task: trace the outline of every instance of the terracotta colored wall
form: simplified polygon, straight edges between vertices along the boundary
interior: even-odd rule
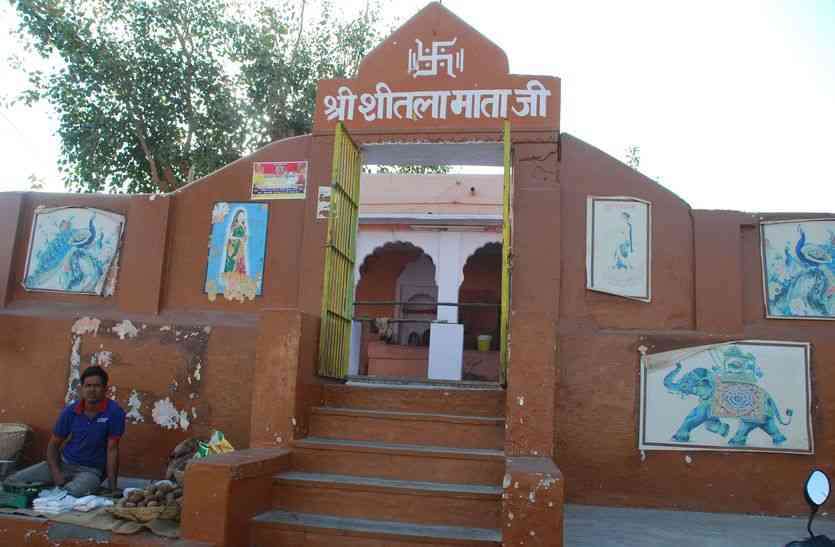
[[[561,203],[562,285],[561,289],[560,318],[561,330],[579,323],[597,328],[654,329],[686,329],[694,327],[693,292],[693,246],[692,223],[689,206],[671,192],[632,169],[588,144],[564,134],[561,145],[562,160],[560,164]],[[652,305],[647,305],[641,302],[585,290],[586,200],[589,195],[625,195],[652,201]]]
[[[577,503],[661,507],[708,511],[731,511],[778,514],[803,514],[807,509],[798,491],[813,465],[832,472],[835,458],[835,411],[824,402],[835,397],[835,374],[828,365],[835,357],[832,326],[828,322],[764,320],[758,223],[761,217],[730,211],[694,211],[667,190],[596,149],[568,135],[563,135],[560,167],[562,273],[558,341],[558,371],[555,422],[556,460],[566,479],[566,500]],[[813,457],[775,454],[646,451],[644,458],[637,448],[639,400],[639,345],[646,345],[653,351],[741,338],[810,341],[813,345],[813,419],[816,453]],[[594,195],[630,195],[652,201],[653,229],[652,303],[647,304],[585,290],[585,198]]]
[[[14,289],[13,270],[13,261],[18,239],[17,235],[23,197],[21,193],[7,193],[0,196],[0,235],[0,272],[0,308],[4,307],[9,300]]]
[[[253,161],[292,161],[309,159],[311,138],[307,136],[276,142],[169,196],[129,196],[86,194],[9,193],[0,195],[0,365],[8,381],[0,384],[0,420],[20,420],[35,427],[34,444],[25,451],[28,460],[41,458],[52,426],[66,395],[72,348],[77,337],[70,330],[77,319],[86,316],[103,321],[99,333],[80,336],[79,351],[82,369],[90,364],[97,352],[112,352],[109,370],[119,403],[127,410],[129,398],[134,389],[141,398],[144,423],[130,424],[123,444],[122,473],[158,477],[171,447],[190,434],[204,435],[214,428],[222,430],[236,447],[248,447],[259,316],[254,313],[268,307],[294,308],[298,303],[300,254],[304,222],[301,216],[315,209],[316,190],[311,182],[306,200],[270,200],[263,296],[244,303],[225,301],[221,294],[213,304],[203,292],[211,212],[215,201],[248,201]],[[21,287],[34,210],[41,206],[89,206],[117,212],[127,217],[114,297],[28,292]],[[164,429],[153,422],[153,403],[167,399],[188,417],[189,428]],[[309,362],[315,360],[316,333],[309,325],[299,346]],[[136,337],[122,340],[109,329],[126,318],[140,331]]]
[[[258,448],[271,447],[289,447],[292,439],[307,436],[310,408],[321,404],[321,384],[316,374],[318,349],[317,345],[319,324],[318,319],[291,309],[267,309],[262,311],[258,331],[255,375],[251,389],[252,397],[248,405],[252,407],[250,429],[251,445]]]
[[[506,433],[505,452],[512,457],[523,456],[554,457],[555,402],[559,386],[558,370],[555,363],[557,340],[556,330],[561,293],[561,241],[554,235],[561,233],[561,206],[560,172],[558,166],[558,146],[556,142],[536,143],[520,141],[514,143],[513,219],[513,267],[511,281],[509,368],[507,375],[507,405],[506,416],[509,426]]]
[[[196,333],[203,333],[204,326],[165,322],[134,322],[140,333],[134,338],[121,339],[108,329],[116,322],[103,320],[98,333],[81,335],[78,351],[82,367],[88,366],[98,352],[111,352],[106,366],[117,402],[127,411],[130,394],[135,390],[143,403],[139,410],[144,422],[129,423],[122,444],[122,474],[157,477],[163,472],[168,453],[179,441],[191,435],[207,435],[212,428],[223,430],[234,446],[248,446],[251,406],[240,402],[249,400],[252,387],[255,356],[255,328],[240,326],[214,326],[201,342]],[[25,453],[28,462],[44,459],[46,444],[67,392],[69,364],[75,338],[71,332],[75,319],[69,318],[34,316],[0,315],[0,357],[4,379],[0,384],[0,420],[25,422],[34,429],[35,435]],[[155,403],[168,398],[179,410],[186,410],[190,424],[187,432],[179,428],[165,429],[154,423],[153,408]],[[199,374],[194,374],[194,365],[199,362]]]
[[[667,190],[593,147],[565,134],[559,144],[541,136],[514,134],[514,263],[508,410],[507,454],[514,456],[554,456],[564,475],[567,500],[582,503],[672,507],[714,511],[802,513],[804,503],[794,493],[813,464],[832,471],[835,442],[832,410],[825,403],[835,397],[835,373],[826,365],[835,358],[835,347],[829,322],[764,320],[757,224],[761,217],[736,212],[696,211]],[[0,357],[5,382],[0,383],[0,417],[32,424],[38,433],[26,456],[39,458],[64,397],[73,343],[72,326],[81,315],[102,319],[105,331],[81,337],[79,356],[86,366],[97,352],[112,351],[110,368],[118,399],[125,407],[133,389],[142,397],[144,423],[130,425],[124,444],[124,473],[158,476],[169,448],[186,435],[221,428],[236,446],[247,446],[259,423],[252,410],[253,383],[268,378],[255,364],[273,359],[268,343],[271,332],[296,332],[293,353],[302,391],[274,419],[297,417],[299,435],[305,431],[300,408],[317,399],[316,349],[326,223],[315,218],[316,184],[330,179],[332,137],[319,134],[276,143],[167,198],[5,193],[0,199]],[[811,341],[816,456],[689,453],[652,452],[643,459],[637,448],[639,344],[658,349],[740,338],[760,338]],[[127,215],[119,281],[113,299],[27,292],[20,287],[33,211],[37,206],[90,205]],[[257,160],[290,161],[316,157],[310,165],[307,200],[271,202],[263,297],[243,304],[218,300],[212,304],[203,292],[211,207],[217,201],[248,201],[251,164]],[[585,215],[587,195],[631,195],[653,202],[653,302],[647,304],[585,290]],[[363,276],[357,299],[393,299],[396,279],[412,255],[380,272],[385,282]],[[190,430],[163,430],[153,422],[151,404],[166,398],[189,414]],[[461,292],[495,286],[486,263],[471,265]],[[122,340],[107,329],[127,318],[140,329],[138,337]],[[260,408],[268,406],[269,394],[262,390]],[[201,362],[200,379],[195,385],[195,363]],[[202,347],[202,328],[211,327]]]
[[[265,257],[263,291],[262,296],[244,303],[226,301],[220,294],[215,302],[210,302],[204,290],[208,240],[211,226],[211,211],[215,202],[249,202],[253,161],[296,161],[310,158],[310,136],[303,136],[273,143],[251,155],[235,162],[177,193],[174,200],[167,254],[166,283],[163,299],[163,308],[175,310],[216,310],[240,312],[251,312],[267,307],[296,307],[299,282],[298,266],[305,210],[315,206],[316,196],[315,178],[308,172],[307,200],[267,200],[269,211],[267,246],[269,250]]]

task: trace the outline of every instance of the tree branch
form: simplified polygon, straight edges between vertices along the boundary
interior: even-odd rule
[[[187,26],[187,21],[185,24],[186,28],[181,30],[176,19],[172,18],[173,23],[172,27],[184,54],[186,59],[186,69],[185,73],[186,79],[185,92],[186,112],[186,121],[187,131],[183,154],[191,164],[191,144],[193,136],[194,111],[191,96],[193,84],[194,67],[193,48],[193,44]]]
[[[148,145],[144,134],[145,130],[144,122],[136,118],[134,132],[138,139],[141,147],[149,164],[151,177],[153,182],[157,188],[167,193],[172,191],[176,188],[172,188],[166,183],[164,184],[159,175],[157,163]]]

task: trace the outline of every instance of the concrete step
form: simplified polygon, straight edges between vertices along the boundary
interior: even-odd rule
[[[250,541],[251,547],[271,547],[277,545],[303,545],[307,547],[331,547],[337,545],[341,547],[410,547],[422,545],[449,546],[467,546],[480,547],[501,545],[501,532],[497,529],[492,529],[446,526],[433,526],[394,521],[348,518],[275,510],[258,515],[252,519]]]
[[[351,475],[391,479],[491,485],[500,485],[504,472],[505,460],[503,451],[492,449],[464,448],[364,441],[314,437],[307,437],[293,443],[294,449],[291,453],[291,467],[295,471]]]
[[[503,448],[505,431],[503,418],[432,413],[371,410],[329,407],[317,407],[312,410],[310,430],[312,436],[411,444],[429,444],[441,446],[468,448],[488,448],[499,449]]]
[[[486,381],[425,379],[406,377],[355,375],[348,375],[345,382],[349,385],[363,386],[364,385],[376,386],[385,385],[397,387],[398,386],[412,388],[447,388],[478,390],[502,388],[497,382]]]
[[[436,386],[423,383],[401,384],[356,384],[328,384],[324,390],[324,406],[332,407],[390,411],[433,413],[474,416],[497,417],[505,417],[505,391],[493,383],[491,388],[477,389],[449,386]]]
[[[295,472],[286,472],[275,476],[273,492],[273,508],[292,512],[325,514],[343,517],[391,520],[434,525],[500,528],[502,487],[494,486],[386,479],[348,475]]]

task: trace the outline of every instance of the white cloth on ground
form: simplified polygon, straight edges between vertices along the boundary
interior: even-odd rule
[[[92,495],[88,495],[77,499],[72,508],[75,511],[87,512],[103,507],[113,506],[113,501],[110,499],[105,497]]]
[[[65,512],[71,511],[78,499],[73,496],[69,495],[66,491],[57,487],[51,489],[42,491],[39,495],[33,502],[33,508],[37,511],[49,514],[59,514]]]

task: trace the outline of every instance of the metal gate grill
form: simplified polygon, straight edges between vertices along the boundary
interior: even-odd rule
[[[348,373],[353,309],[354,275],[359,202],[361,159],[360,152],[341,123],[336,126],[333,157],[331,198],[325,254],[325,264],[319,354],[319,375],[342,379]]]
[[[512,241],[511,220],[512,179],[511,172],[511,151],[510,122],[505,120],[503,131],[503,158],[504,172],[503,195],[503,232],[502,255],[501,300],[500,339],[500,382],[506,385],[507,373],[509,361],[509,310],[510,302]]]

